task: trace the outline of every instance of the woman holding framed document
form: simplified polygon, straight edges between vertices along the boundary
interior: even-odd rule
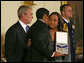
[[[56,32],[59,31],[63,31],[62,28],[63,27],[61,22],[62,20],[62,18],[58,12],[54,12],[50,14],[49,17],[49,25],[51,37],[52,37],[53,45],[52,47],[54,47],[53,51],[56,51]],[[63,56],[65,55],[57,52],[56,55],[57,53],[57,57],[54,58],[56,62],[64,62],[62,60],[62,56]]]

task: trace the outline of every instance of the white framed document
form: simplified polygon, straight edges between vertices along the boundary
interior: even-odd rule
[[[58,53],[65,54],[69,54],[68,39],[68,32],[56,32],[56,50]]]

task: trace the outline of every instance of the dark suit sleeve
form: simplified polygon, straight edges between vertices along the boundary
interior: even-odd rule
[[[16,35],[16,31],[12,29],[9,29],[6,34],[5,37],[5,52],[6,58],[8,62],[12,62],[16,60],[14,59],[18,59],[16,58],[15,57],[14,53],[15,55],[14,51],[15,53],[16,41],[16,37],[17,39]]]
[[[45,30],[41,30],[35,33],[34,35],[34,39],[32,39],[33,41],[32,40],[33,43],[32,44],[34,48],[36,48],[37,51],[44,56],[48,58],[50,58],[51,57],[53,53],[53,49],[51,40],[50,35],[48,30],[44,29]]]

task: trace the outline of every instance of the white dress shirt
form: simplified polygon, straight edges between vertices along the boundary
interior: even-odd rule
[[[19,22],[23,28],[25,32],[27,32],[25,28],[26,28],[27,24],[24,24],[20,19]]]
[[[46,22],[41,19],[37,19],[43,22],[44,23]]]
[[[70,21],[66,20],[63,16],[62,18],[68,23],[70,23]]]

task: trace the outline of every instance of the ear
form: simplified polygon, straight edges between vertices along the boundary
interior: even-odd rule
[[[22,13],[22,16],[24,16],[24,13]]]
[[[48,15],[44,14],[44,18],[47,18],[47,16]]]
[[[24,15],[27,15],[26,11],[25,13],[24,11]]]
[[[42,19],[45,19],[46,18],[46,14],[44,14]]]
[[[26,15],[26,13],[22,13],[22,16],[25,17]]]
[[[64,15],[64,9],[62,12],[62,15]]]

